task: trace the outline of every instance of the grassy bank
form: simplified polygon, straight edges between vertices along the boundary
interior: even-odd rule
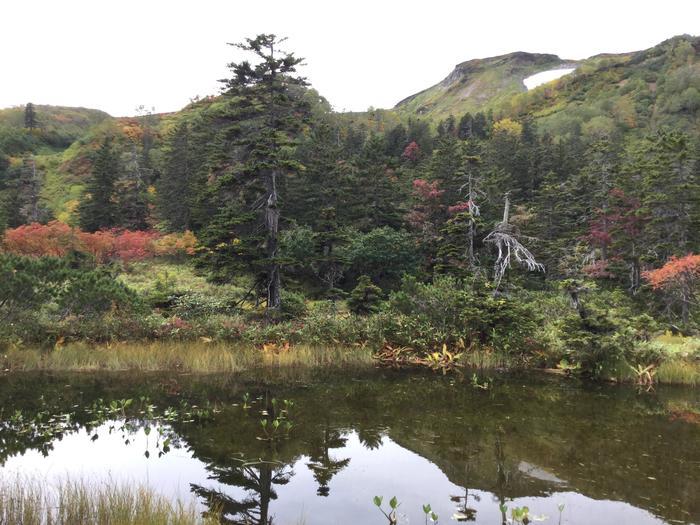
[[[424,367],[442,372],[468,368],[548,369],[593,380],[700,385],[700,337],[672,335],[628,296],[605,289],[586,294],[584,317],[561,290],[517,290],[496,294],[488,281],[467,282],[447,276],[436,276],[430,283],[408,276],[386,293],[370,283],[344,299],[326,300],[291,291],[285,292],[284,308],[270,315],[246,297],[245,275],[231,285],[212,284],[188,264],[169,261],[131,263],[120,266],[76,269],[67,260],[23,258],[7,255],[3,264],[5,296],[0,295],[0,366],[5,370],[120,370],[236,373],[257,368],[288,367],[337,368],[375,364],[392,368]],[[692,325],[685,333],[697,334]]]
[[[133,486],[125,484],[95,484],[79,481],[67,481],[56,487],[50,487],[40,481],[20,478],[0,480],[0,522],[4,525],[144,525],[211,525],[219,523],[218,519],[201,517],[195,507],[194,503],[173,502],[144,486]]]
[[[239,343],[209,342],[199,341],[170,341],[126,342],[105,344],[71,343],[50,349],[35,347],[10,347],[0,354],[0,366],[5,372],[20,371],[137,371],[141,372],[170,371],[189,373],[240,373],[253,370],[282,368],[329,369],[352,369],[380,366],[391,368],[431,368],[437,372],[467,371],[474,369],[500,369],[523,370],[540,368],[535,363],[513,359],[506,354],[483,350],[449,353],[449,358],[443,353],[435,353],[433,358],[415,360],[410,349],[385,349],[378,351],[368,346],[285,345],[270,344],[256,345]],[[681,352],[669,352],[652,372],[653,383],[700,386],[700,363]],[[618,367],[618,373],[608,375],[603,379],[626,383],[636,383],[640,378],[629,364]],[[572,372],[558,367],[557,372],[564,374]]]
[[[84,343],[72,343],[49,350],[34,348],[11,348],[1,355],[3,371],[22,370],[86,371],[95,370],[177,371],[197,373],[207,373],[220,372],[233,373],[264,367],[350,367],[369,366],[373,363],[371,351],[363,347],[330,347],[299,345],[293,346],[272,344],[261,347],[250,345],[217,343],[160,341],[143,343],[119,343],[100,345],[92,345]]]
[[[684,384],[694,386],[700,386],[700,337],[684,337],[677,335],[665,334],[655,338],[648,345],[650,349],[663,357],[656,371],[656,379],[662,383]]]

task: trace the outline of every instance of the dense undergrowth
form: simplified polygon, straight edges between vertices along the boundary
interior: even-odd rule
[[[670,335],[625,294],[616,291],[590,290],[585,296],[585,318],[561,290],[515,290],[496,293],[488,282],[437,275],[430,283],[406,276],[396,290],[356,296],[354,300],[311,300],[296,292],[286,292],[283,311],[271,320],[263,308],[245,300],[246,280],[226,285],[211,284],[187,264],[157,260],[89,267],[71,258],[28,258],[5,254],[0,256],[0,266],[3,276],[0,292],[2,365],[6,369],[92,370],[96,369],[177,370],[192,372],[237,371],[263,366],[362,366],[375,362],[388,366],[425,366],[444,372],[466,366],[545,368],[600,379],[700,384],[700,342],[697,338]]]

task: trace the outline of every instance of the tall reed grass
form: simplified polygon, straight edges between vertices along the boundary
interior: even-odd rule
[[[660,383],[679,384],[694,386],[700,385],[700,363],[677,358],[672,358],[662,363],[659,367],[656,374],[656,378]]]
[[[188,503],[174,502],[146,487],[102,482],[94,484],[84,481],[65,481],[56,486],[49,486],[34,479],[19,477],[14,479],[0,478],[0,522],[4,525],[212,525],[220,523],[216,517],[202,517],[196,508],[194,500]]]
[[[173,370],[196,373],[209,373],[218,372],[231,373],[264,367],[343,367],[372,366],[371,352],[368,348],[343,346],[331,347],[300,345],[279,348],[273,345],[264,350],[253,345],[195,342],[180,342],[166,341],[145,343],[122,343],[103,345],[92,345],[84,343],[71,343],[48,351],[30,348],[11,348],[0,354],[0,362],[5,370],[44,370],[69,371],[114,370],[163,371]]]

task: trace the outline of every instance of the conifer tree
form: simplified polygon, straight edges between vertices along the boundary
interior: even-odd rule
[[[471,138],[474,134],[473,130],[474,118],[471,113],[467,112],[460,119],[457,129],[457,134],[460,139],[465,140]]]
[[[288,195],[286,202],[287,218],[295,221],[299,224],[310,226],[314,231],[318,231],[321,220],[319,210],[332,209],[334,213],[341,214],[345,212],[342,205],[351,194],[350,179],[351,168],[344,158],[343,146],[338,139],[338,131],[330,122],[323,121],[316,124],[307,138],[298,148],[298,158],[305,168],[287,178]]]
[[[281,304],[281,275],[278,257],[278,239],[281,210],[280,192],[285,177],[301,168],[290,152],[309,113],[308,103],[303,96],[306,80],[294,74],[302,59],[278,49],[284,40],[272,34],[262,34],[235,46],[254,55],[256,63],[245,61],[228,64],[233,76],[223,81],[226,110],[218,117],[221,123],[220,138],[224,145],[223,152],[228,152],[228,165],[223,168],[219,177],[219,210],[210,227],[203,232],[202,239],[207,247],[201,264],[232,274],[238,268],[244,267],[255,272],[259,291],[265,298],[268,313],[279,311]]]
[[[24,117],[24,125],[26,129],[33,130],[38,127],[36,113],[34,105],[31,102],[26,104],[25,108]]]
[[[434,149],[428,168],[428,179],[439,181],[442,189],[445,190],[444,197],[444,204],[451,205],[461,200],[464,194],[462,190],[466,180],[465,176],[466,158],[462,147],[463,143],[455,137],[451,135],[445,135],[438,140],[436,149]]]
[[[321,120],[314,127],[306,140],[298,149],[298,156],[305,169],[288,178],[287,218],[301,225],[310,227],[314,233],[315,245],[314,253],[308,253],[304,256],[312,261],[311,268],[315,277],[320,280],[331,298],[337,296],[339,291],[336,286],[342,277],[344,261],[337,248],[346,242],[346,236],[341,227],[340,222],[347,223],[348,211],[346,204],[353,194],[353,188],[351,184],[352,168],[344,159],[343,147],[339,139],[339,130],[327,120]]]
[[[700,242],[700,186],[697,149],[687,134],[677,131],[663,131],[647,138],[632,154],[632,163],[628,168],[631,181],[636,181],[638,187],[630,195],[641,195],[641,213],[649,219],[646,229],[645,243],[648,252],[655,254],[659,262],[663,262],[672,255],[684,255],[697,250]]]
[[[8,226],[9,221],[10,201],[8,178],[9,161],[0,150],[0,236]]]
[[[190,131],[189,126],[186,122],[176,125],[168,139],[165,154],[165,167],[157,186],[157,208],[160,215],[170,231],[182,231],[191,228],[191,217],[190,202],[192,197],[190,185],[191,181],[192,169],[190,154]]]
[[[117,212],[115,204],[115,185],[118,178],[119,166],[119,161],[112,145],[112,137],[107,136],[103,141],[94,159],[90,178],[87,184],[84,195],[78,209],[80,227],[86,231],[93,232],[105,228],[111,228],[116,226]]]
[[[125,159],[122,163],[123,169],[122,177],[115,184],[116,215],[115,220],[116,225],[131,230],[142,230],[148,228],[148,218],[149,214],[147,190],[148,188],[146,180],[149,176],[148,172],[143,166],[143,157],[137,153],[136,144],[132,144],[131,151],[126,153]]]
[[[402,203],[405,202],[406,188],[402,188],[397,172],[391,164],[391,159],[386,157],[384,140],[380,135],[372,134],[367,140],[360,155],[355,162],[355,172],[354,189],[350,202],[352,209],[349,219],[361,230],[366,231],[384,226],[399,228],[403,222]]]

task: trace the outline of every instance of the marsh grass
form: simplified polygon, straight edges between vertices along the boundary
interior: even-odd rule
[[[463,353],[460,359],[460,364],[464,365],[468,367],[488,370],[486,369],[508,368],[512,366],[512,361],[507,355],[495,351],[481,350],[477,350]]]
[[[692,386],[696,386],[700,385],[700,363],[688,361],[683,359],[671,358],[660,365],[657,369],[656,378],[661,383],[678,384],[683,384]]]
[[[186,503],[178,501],[174,502],[144,486],[133,486],[125,484],[103,483],[92,484],[84,481],[64,481],[54,487],[28,478],[19,477],[12,479],[0,479],[0,522],[4,525],[155,525],[212,525],[220,523],[215,517],[201,517],[193,501]]]
[[[115,370],[160,371],[174,370],[194,373],[239,372],[256,368],[285,367],[352,367],[372,365],[371,350],[363,347],[332,347],[297,345],[287,348],[269,347],[265,350],[253,345],[197,342],[168,341],[144,343],[120,343],[104,345],[92,345],[84,343],[71,343],[48,351],[30,348],[10,348],[2,354],[3,370],[45,370],[70,371]]]

